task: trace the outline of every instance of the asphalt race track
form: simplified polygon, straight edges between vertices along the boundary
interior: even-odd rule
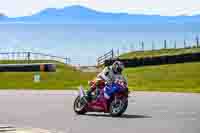
[[[75,92],[69,91],[10,91],[4,90],[0,92],[0,130],[2,125],[4,125],[22,128],[38,128],[45,129],[49,130],[53,132],[74,133],[144,133],[200,133],[200,94],[169,93],[149,92],[138,92],[132,95],[129,100],[129,106],[127,111],[125,115],[120,118],[113,118],[108,115],[91,113],[83,116],[78,116],[73,112],[72,107],[73,101],[75,96]]]

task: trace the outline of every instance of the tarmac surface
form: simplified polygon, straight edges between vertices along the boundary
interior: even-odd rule
[[[72,133],[123,133],[173,133],[200,133],[200,94],[171,93],[149,92],[140,92],[132,93],[129,101],[129,105],[127,110],[123,116],[119,118],[111,118],[108,114],[98,113],[91,113],[81,116],[76,115],[73,111],[73,101],[77,93],[73,91],[24,91],[4,90],[0,92],[0,132],[5,132],[6,130],[10,133],[22,133],[22,128],[27,129],[23,133]],[[20,128],[19,132],[17,132],[16,128]]]

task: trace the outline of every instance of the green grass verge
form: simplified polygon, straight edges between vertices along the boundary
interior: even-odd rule
[[[141,91],[153,91],[174,92],[191,92],[200,93],[200,63],[185,63],[183,64],[173,64],[169,65],[153,66],[140,67],[134,68],[130,68],[126,69],[124,73],[127,77],[129,83],[129,87],[134,90]]]
[[[124,73],[128,80],[130,89],[138,91],[150,91],[173,92],[191,92],[200,93],[200,63],[186,63],[182,64],[176,64],[156,66],[149,66],[133,68],[129,68],[125,69]],[[48,73],[42,72],[40,73],[41,77],[41,83],[33,83],[34,72],[29,73],[27,72],[0,72],[0,89],[36,89],[41,90],[46,89],[50,90],[65,89],[76,89],[81,84],[86,87],[87,85],[87,81],[93,79],[96,75],[96,73],[88,73],[82,72],[75,70],[71,67],[54,61],[57,65],[57,71]],[[51,62],[53,61],[39,61],[40,62]],[[9,61],[9,63],[15,63],[15,61]],[[38,63],[38,61],[34,61],[32,63]]]
[[[57,71],[55,72],[50,72],[48,73],[44,72],[40,72],[41,77],[41,81],[42,82],[38,83],[33,82],[35,72],[1,72],[0,75],[0,89],[76,89],[80,84],[84,86],[87,86],[88,80],[91,80],[97,74],[95,73],[89,73],[81,72],[76,70],[71,67],[61,63],[56,62],[53,61],[54,64],[55,63],[57,64]],[[20,63],[26,63],[26,61],[0,61],[1,64]],[[52,61],[37,61],[32,61],[32,63],[45,62],[52,62]]]
[[[139,51],[127,53],[121,55],[120,58],[123,59],[139,58],[150,57],[160,56],[169,55],[178,55],[182,54],[193,53],[200,52],[200,48],[184,48],[180,49],[163,49],[159,50],[147,51]]]

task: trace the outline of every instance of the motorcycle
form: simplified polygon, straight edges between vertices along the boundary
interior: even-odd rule
[[[76,98],[74,102],[74,112],[77,114],[82,115],[88,112],[101,112],[108,113],[112,116],[114,117],[121,116],[126,110],[128,106],[128,99],[129,91],[126,83],[123,81],[118,80],[111,85],[105,85],[104,89],[100,89],[99,91],[100,91],[97,97],[95,98],[93,98],[89,101],[87,100],[85,91],[84,91],[83,87],[80,87],[78,96]],[[109,99],[107,98],[106,97],[105,93],[109,93],[110,95]]]

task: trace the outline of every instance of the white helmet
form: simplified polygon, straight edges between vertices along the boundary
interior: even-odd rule
[[[112,66],[112,68],[113,72],[117,74],[121,74],[124,68],[123,62],[122,64],[120,61],[115,61]]]

